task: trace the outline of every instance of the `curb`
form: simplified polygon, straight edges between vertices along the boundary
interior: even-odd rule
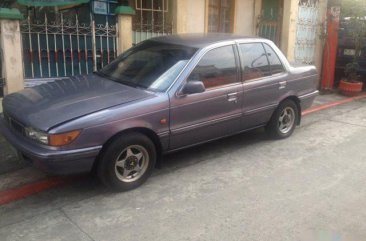
[[[354,97],[350,97],[342,100],[331,102],[324,104],[312,107],[302,112],[302,116],[303,116],[316,112],[326,109],[327,109],[340,105],[355,101],[361,99],[366,98],[366,93]]]

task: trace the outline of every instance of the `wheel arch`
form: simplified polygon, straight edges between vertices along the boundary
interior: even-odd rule
[[[298,111],[298,118],[297,125],[300,125],[301,121],[301,115],[302,111],[301,108],[300,99],[295,95],[291,95],[286,97],[280,101],[279,105],[283,102],[287,100],[291,100],[292,101],[296,104]]]
[[[104,152],[107,147],[111,143],[117,138],[123,135],[130,133],[138,133],[142,134],[146,136],[152,141],[156,148],[157,155],[156,166],[159,167],[161,163],[161,158],[163,151],[163,149],[162,144],[158,135],[152,130],[148,128],[144,127],[132,127],[134,128],[129,128],[121,131],[115,134],[108,139],[103,145],[101,150],[95,160],[93,167],[93,172],[95,171],[98,165],[101,156]]]

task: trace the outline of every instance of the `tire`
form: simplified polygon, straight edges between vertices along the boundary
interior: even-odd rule
[[[267,133],[271,138],[278,139],[283,139],[289,137],[293,132],[298,122],[299,118],[299,111],[297,106],[295,102],[291,100],[287,99],[280,103],[280,104],[276,110],[273,114],[270,120],[265,129]]]
[[[99,160],[97,168],[97,173],[102,183],[116,191],[127,191],[136,188],[145,182],[151,174],[155,166],[156,160],[156,149],[154,143],[145,135],[138,133],[126,133],[115,138],[106,148],[103,152]]]

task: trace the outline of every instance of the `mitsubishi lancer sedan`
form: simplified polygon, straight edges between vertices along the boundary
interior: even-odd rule
[[[0,130],[13,146],[36,166],[50,173],[59,174],[70,174],[88,172],[95,170],[102,182],[113,189],[121,191],[129,190],[137,187],[146,181],[163,154],[179,150],[255,128],[264,127],[271,137],[279,139],[289,137],[300,123],[301,111],[310,107],[317,93],[318,74],[315,67],[303,65],[294,66],[289,63],[281,52],[271,41],[261,38],[245,37],[223,34],[193,34],[189,35],[174,35],[155,38],[143,42],[128,50],[98,72],[90,75],[72,77],[26,89],[6,96],[3,101],[3,114],[0,119]]]

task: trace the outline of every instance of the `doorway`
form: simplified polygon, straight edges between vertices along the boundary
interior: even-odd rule
[[[257,30],[257,34],[258,36],[272,40],[277,46],[280,46],[283,14],[283,0],[262,0],[261,14],[258,19]]]

